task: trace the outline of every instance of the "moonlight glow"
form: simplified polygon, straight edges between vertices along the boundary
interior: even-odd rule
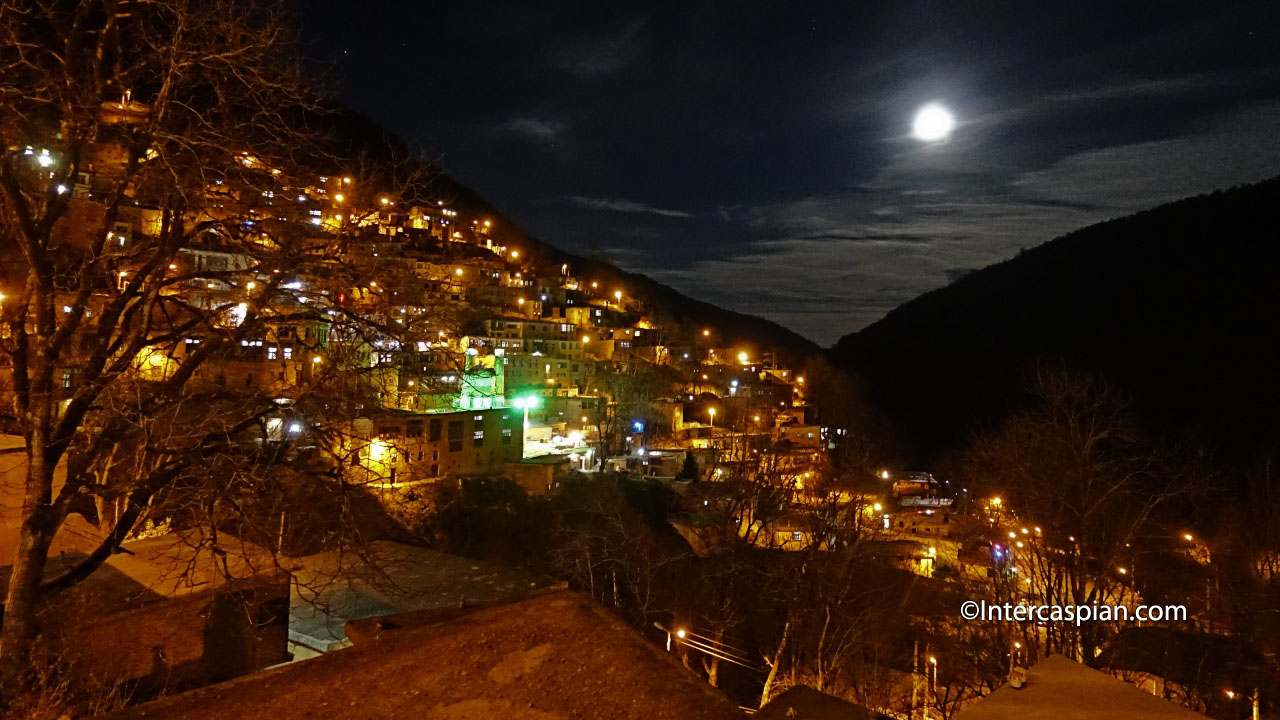
[[[913,133],[916,138],[923,141],[937,141],[945,139],[949,136],[955,125],[954,117],[947,109],[935,104],[929,104],[920,109],[913,122]]]

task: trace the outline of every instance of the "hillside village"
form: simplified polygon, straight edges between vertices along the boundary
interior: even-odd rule
[[[370,607],[349,606],[318,617],[298,609],[309,598],[302,579],[326,561],[289,559],[313,543],[292,512],[258,508],[267,496],[245,496],[232,522],[215,506],[207,519],[228,535],[190,539],[203,521],[184,509],[191,491],[137,495],[136,483],[161,472],[145,460],[150,452],[177,456],[185,445],[224,445],[226,471],[264,482],[301,473],[330,478],[377,501],[390,523],[414,521],[408,506],[442,488],[503,478],[531,497],[553,496],[572,478],[600,474],[662,483],[685,504],[673,526],[698,554],[712,556],[742,538],[761,550],[810,550],[845,542],[845,524],[883,530],[894,559],[910,572],[931,576],[947,531],[951,498],[928,474],[894,485],[887,474],[850,484],[834,460],[849,428],[822,424],[801,368],[780,363],[774,348],[724,343],[715,327],[679,332],[663,327],[628,288],[577,275],[569,264],[541,267],[489,217],[473,216],[373,177],[286,170],[247,150],[228,150],[222,173],[202,186],[200,199],[174,206],[139,171],[154,153],[133,157],[127,140],[151,109],[127,96],[99,107],[103,135],[76,164],[37,141],[13,149],[33,177],[51,179],[63,211],[50,233],[67,281],[53,289],[66,351],[49,373],[59,413],[70,416],[109,375],[116,388],[97,399],[112,409],[91,414],[99,440],[113,443],[107,459],[90,459],[97,497],[91,509],[72,513],[52,543],[63,577],[104,566],[132,579],[121,588],[95,578],[87,596],[147,591],[144,605],[187,596],[191,584],[253,581],[280,598],[278,572],[294,576],[290,616],[262,626],[287,631],[290,645],[231,662],[244,671],[270,659],[308,657],[343,645],[342,623],[392,608],[420,607],[402,591]],[[141,410],[135,398],[174,389],[181,398],[170,407]],[[395,544],[377,551],[426,568],[433,557]],[[15,548],[19,501],[6,500],[4,549]],[[141,622],[136,599],[116,605],[135,620],[103,623],[113,635]],[[203,554],[228,552],[244,559],[232,570],[206,566]],[[27,367],[8,364],[2,382],[9,392],[21,391]],[[16,493],[27,469],[20,462],[6,469],[6,493]],[[6,279],[0,299],[11,307],[22,289]],[[154,412],[136,436],[117,424],[139,422],[139,412]],[[21,340],[12,321],[0,332],[9,344]],[[160,592],[155,585],[175,574],[183,583]],[[144,663],[121,678],[154,677]],[[766,491],[765,498],[743,497],[743,486]],[[196,644],[192,663],[207,654],[208,642]],[[54,493],[71,487],[60,468]],[[145,304],[145,320],[127,316]],[[119,551],[139,560],[122,566]]]
[[[222,16],[198,4],[134,4],[68,24],[55,7],[21,48],[66,47],[80,62],[46,51],[36,71],[16,60],[25,89],[0,110],[0,717],[55,718],[513,717],[776,718],[1237,717],[1275,712],[1279,549],[1271,469],[1238,465],[1241,507],[1213,498],[1224,474],[1208,451],[1149,433],[1107,378],[1048,362],[1030,367],[1027,390],[989,426],[930,432],[939,395],[919,379],[954,357],[908,350],[945,336],[909,323],[873,354],[854,342],[827,357],[782,327],[710,306],[598,262],[573,258],[535,241],[422,159],[343,143],[273,15],[244,20],[234,0],[213,0]],[[992,608],[1107,611],[1088,620],[994,615]],[[953,307],[941,291],[925,306],[946,306],[928,322],[950,329]],[[949,453],[923,454],[902,439],[957,445]],[[12,34],[24,37],[26,18],[2,15]],[[995,380],[968,388],[990,402]]]
[[[726,472],[732,457],[785,441],[810,470],[840,431],[821,426],[807,400],[801,371],[778,364],[771,348],[721,345],[714,327],[685,337],[669,331],[649,316],[645,302],[624,288],[577,276],[568,264],[540,268],[519,247],[507,245],[491,218],[462,215],[443,200],[407,200],[373,180],[344,175],[317,175],[285,183],[281,173],[246,151],[237,155],[240,177],[215,180],[207,188],[205,217],[179,218],[149,205],[145,193],[129,193],[127,201],[113,208],[106,246],[112,272],[83,300],[68,291],[62,301],[65,314],[86,308],[70,342],[84,351],[92,348],[102,314],[149,259],[140,249],[157,241],[164,223],[202,224],[156,281],[173,304],[211,315],[213,322],[173,323],[165,340],[153,342],[131,362],[130,371],[145,382],[164,382],[195,354],[217,343],[197,371],[198,383],[271,397],[280,408],[265,420],[263,442],[306,447],[309,431],[336,418],[304,410],[308,393],[334,375],[350,375],[349,392],[365,401],[343,431],[361,470],[392,487],[449,478],[508,473],[531,481],[526,490],[545,491],[532,477],[561,477],[567,469],[640,468],[643,474],[675,477],[687,451],[697,459],[700,477]],[[83,244],[105,217],[103,202],[128,161],[124,148],[104,143],[64,189],[68,211],[54,232],[70,253],[92,251]],[[71,398],[84,374],[73,360],[57,370],[62,392]],[[148,110],[136,102],[102,109],[111,121],[126,124]],[[34,168],[56,167],[62,159],[35,144],[24,151]],[[648,379],[645,397],[619,397],[620,377]],[[289,252],[281,253],[278,235],[288,233]]]

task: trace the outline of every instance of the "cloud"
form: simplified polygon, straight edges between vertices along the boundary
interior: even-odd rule
[[[982,268],[1080,227],[1214,189],[1280,175],[1280,138],[1272,130],[1280,124],[1279,103],[1243,107],[1206,121],[1184,135],[1164,140],[1115,145],[1074,153],[1022,172],[929,177],[929,188],[949,182],[946,192],[908,192],[918,169],[892,164],[892,172],[853,190],[740,210],[744,230],[757,238],[719,257],[701,260],[681,269],[650,267],[643,270],[695,296],[768,317],[824,344],[877,320],[893,308],[921,294],[954,282],[973,268]]]
[[[554,140],[564,132],[564,126],[560,123],[532,117],[525,117],[512,120],[502,125],[502,129],[508,132],[527,136],[541,140]]]
[[[660,208],[634,201],[621,199],[594,198],[582,196],[568,196],[563,199],[573,205],[590,209],[616,212],[649,214],[674,218],[690,218],[695,217],[692,213],[684,211]]]
[[[1101,148],[1071,155],[1043,169],[1025,173],[1011,183],[1022,196],[1059,203],[1089,205],[1126,211],[1134,211],[1156,204],[1230,185],[1263,180],[1280,174],[1280,136],[1274,131],[1280,124],[1280,102],[1244,108],[1210,120],[1199,132],[1182,137]]]
[[[551,66],[582,79],[602,78],[616,74],[632,63],[642,50],[644,33],[648,21],[644,19],[637,19],[628,23],[615,33],[599,38],[572,44],[553,56]]]

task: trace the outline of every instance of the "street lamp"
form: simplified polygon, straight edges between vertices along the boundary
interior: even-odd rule
[[[928,660],[930,664],[932,675],[931,691],[934,707],[937,708],[938,702],[937,672],[938,668],[937,658],[934,656],[930,656]]]
[[[512,402],[512,406],[523,411],[523,426],[526,430],[529,426],[529,410],[538,408],[540,404],[540,398],[535,395],[530,395],[515,398]]]
[[[1252,720],[1259,720],[1260,714],[1260,709],[1259,694],[1256,688],[1249,697],[1252,704]],[[1228,699],[1234,700],[1238,694],[1231,690],[1226,690],[1225,693]]]

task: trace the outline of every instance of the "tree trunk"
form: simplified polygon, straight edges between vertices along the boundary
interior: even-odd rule
[[[783,633],[776,651],[773,660],[770,664],[770,670],[768,675],[765,680],[761,697],[760,707],[764,707],[768,703],[774,682],[775,682],[777,675],[789,637],[790,625],[789,621],[785,624]]]
[[[50,547],[58,525],[51,502],[52,490],[51,472],[45,471],[42,445],[34,444],[41,450],[29,455],[22,529],[6,595],[0,629],[0,689],[11,688],[27,667],[32,644],[36,636],[35,612]]]
[[[718,687],[718,671],[720,663],[720,658],[711,658],[709,660],[704,658],[703,665],[705,672],[706,670],[708,684],[712,687]]]

